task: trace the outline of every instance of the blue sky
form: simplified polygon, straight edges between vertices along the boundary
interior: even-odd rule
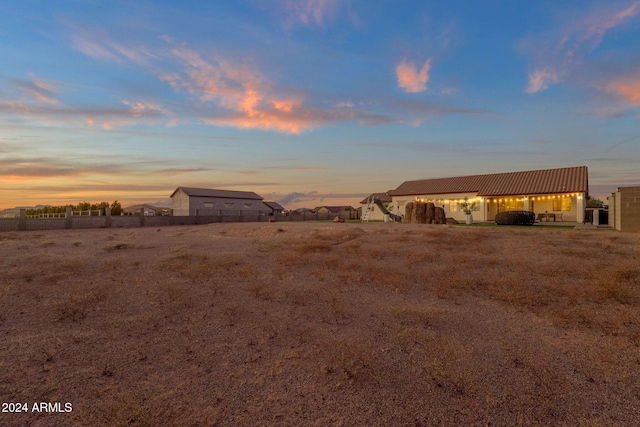
[[[335,0],[227,1],[20,1],[3,2],[0,6],[0,207],[120,200],[123,204],[164,202],[177,186],[186,186],[253,191],[290,208],[348,204],[354,206],[369,193],[393,189],[405,180],[588,165],[591,194],[602,199],[619,186],[640,185],[640,1],[385,1]]]

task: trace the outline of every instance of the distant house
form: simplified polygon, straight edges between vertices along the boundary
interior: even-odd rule
[[[11,208],[0,211],[0,218],[18,218],[20,214],[20,208]]]
[[[166,215],[170,215],[170,208],[164,207],[158,207],[147,204],[137,204],[123,208],[123,213],[126,215],[130,215],[139,214],[143,210],[145,216]]]
[[[271,214],[280,214],[284,212],[285,208],[280,205],[279,203],[275,202],[265,202],[263,203],[271,209]]]
[[[263,202],[263,198],[254,192],[212,189],[195,188],[187,187],[178,187],[171,195],[173,214],[175,216],[218,215],[237,215],[238,213],[265,214],[273,213],[273,209]]]
[[[494,221],[496,214],[506,211],[520,210],[533,211],[539,219],[583,222],[588,192],[588,171],[586,166],[554,169],[490,174],[406,181],[396,189],[389,192],[392,197],[393,210],[400,215],[404,215],[406,203],[417,201],[432,202],[444,208],[446,216],[459,220],[464,220],[465,216],[459,205],[465,198],[476,203],[478,210],[473,213],[474,219],[481,221]]]
[[[373,193],[368,196],[360,202],[361,207],[359,208],[362,212],[366,212],[370,201],[373,204],[369,207],[369,211],[367,220],[384,220],[384,213],[380,210],[381,209],[372,202],[379,200],[385,206],[392,209],[392,198],[389,194],[390,189],[389,191],[382,193]]]
[[[346,219],[350,219],[352,214],[355,216],[355,211],[353,207],[349,206],[319,206],[314,209],[315,213],[322,214],[326,214],[337,215],[341,216]]]

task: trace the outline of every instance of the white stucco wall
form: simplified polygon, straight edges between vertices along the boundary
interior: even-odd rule
[[[494,221],[499,210],[497,201],[501,199],[524,199],[519,202],[523,210],[531,210],[537,214],[545,212],[549,213],[562,214],[562,221],[579,222],[584,221],[584,214],[586,197],[586,193],[573,193],[569,195],[571,202],[571,211],[560,211],[554,210],[553,196],[536,195],[532,196],[515,196],[479,197],[474,193],[449,193],[451,194],[396,196],[392,197],[395,212],[404,215],[406,203],[424,199],[435,202],[437,206],[444,207],[446,216],[461,221],[466,220],[466,214],[459,209],[458,203],[466,197],[470,200],[476,199],[478,208],[473,214],[474,221]]]
[[[369,220],[377,221],[379,220],[380,221],[384,220],[384,215],[383,213],[378,206],[374,204],[372,207],[373,209],[370,214]],[[360,206],[362,206],[362,213],[366,212],[367,206],[366,202]],[[393,207],[393,209],[391,209],[391,213],[396,213],[396,207]],[[394,206],[391,203],[390,206]]]
[[[394,212],[404,216],[406,203],[413,202],[417,200],[422,200],[433,201],[436,206],[443,207],[445,212],[446,217],[455,219],[462,222],[466,221],[466,214],[458,208],[458,203],[463,201],[466,196],[470,201],[476,199],[478,208],[473,214],[474,221],[486,221],[486,212],[484,198],[477,198],[477,193],[450,193],[448,194],[427,195],[429,194],[404,196],[392,196],[393,213]]]

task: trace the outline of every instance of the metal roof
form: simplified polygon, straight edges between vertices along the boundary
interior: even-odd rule
[[[266,205],[272,209],[278,211],[283,211],[284,209],[285,208],[278,203],[276,202],[264,202],[265,206]]]
[[[224,198],[243,199],[249,199],[262,200],[263,198],[253,192],[225,190],[209,189],[185,187],[179,187],[171,194],[171,198],[177,191],[181,190],[189,196],[200,197]]]
[[[514,172],[456,177],[407,181],[403,183],[396,189],[389,192],[391,196],[444,194],[457,193],[476,193],[480,196],[530,195],[559,193],[588,192],[588,171],[586,166],[553,169]]]
[[[137,205],[133,205],[123,208],[122,209],[123,212],[131,212],[138,211],[143,208],[145,208],[156,211],[161,211],[165,209],[169,210],[171,208],[165,207],[157,207],[152,205],[146,204],[135,204]]]
[[[375,201],[376,199],[381,201],[382,202],[389,202],[393,201],[389,193],[393,190],[389,190],[386,192],[382,193],[373,193],[366,198],[361,201],[360,204],[367,204],[370,198],[373,197]]]

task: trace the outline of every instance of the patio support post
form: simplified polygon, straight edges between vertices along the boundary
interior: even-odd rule
[[[586,193],[579,193],[577,197],[576,198],[576,222],[581,223],[583,223],[585,219],[586,197]]]

